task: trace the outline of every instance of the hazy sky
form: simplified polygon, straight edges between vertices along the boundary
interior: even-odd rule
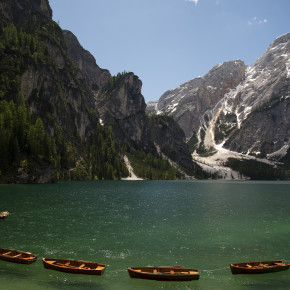
[[[84,48],[92,53],[100,67],[107,69],[114,75],[123,71],[132,71],[143,81],[142,93],[146,101],[157,100],[166,90],[174,88],[185,82],[198,76],[206,74],[212,67],[221,62],[237,59],[243,60],[249,66],[266,51],[268,47],[278,36],[290,32],[290,0],[49,0],[53,13],[53,19],[58,22],[62,29],[70,30],[75,34]]]

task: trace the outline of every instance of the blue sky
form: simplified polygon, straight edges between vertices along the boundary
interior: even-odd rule
[[[91,52],[99,66],[109,70],[113,76],[119,72],[126,71],[134,72],[143,82],[142,92],[146,101],[157,100],[167,89],[172,89],[189,80],[206,74],[212,67],[221,62],[239,59],[250,65],[262,55],[268,47],[278,36],[290,32],[290,0],[285,0],[49,0],[53,13],[53,19],[58,22],[62,29],[70,30],[75,34],[84,48]]]

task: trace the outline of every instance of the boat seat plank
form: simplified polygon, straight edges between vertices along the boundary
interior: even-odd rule
[[[12,253],[11,252],[11,251],[4,253],[3,254],[3,255],[7,255]]]
[[[19,254],[12,257],[15,257],[13,258],[21,256],[23,254]]]
[[[99,266],[94,269],[98,270],[102,270],[104,268]],[[141,271],[141,270],[140,269],[140,271]]]
[[[64,264],[66,265],[64,266],[69,266],[70,264],[70,262],[68,262]]]
[[[53,264],[57,261],[45,261],[50,264]]]
[[[86,264],[81,264],[83,265],[79,266],[80,270],[81,269],[86,266],[84,265]]]

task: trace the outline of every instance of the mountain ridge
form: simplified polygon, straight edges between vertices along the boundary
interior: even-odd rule
[[[52,11],[47,0],[1,0],[0,7],[0,85],[0,135],[1,139],[0,148],[0,183],[38,183],[68,180],[121,179],[129,176],[129,171],[126,167],[125,155],[139,176],[145,179],[170,179],[185,178],[178,166],[190,166],[186,169],[194,176],[195,166],[190,158],[189,163],[177,164],[183,158],[179,156],[184,154],[188,157],[189,152],[187,146],[173,156],[175,167],[157,149],[149,125],[149,120],[145,112],[146,105],[141,92],[142,81],[133,73],[121,73],[113,77],[108,70],[100,68],[91,54],[83,48],[72,32],[62,30],[52,19]],[[179,143],[184,143],[182,134],[178,136],[171,136]],[[169,150],[172,144],[168,142]]]
[[[174,117],[185,133],[194,159],[205,162],[208,158],[200,156],[206,154],[216,156],[216,166],[219,158],[215,153],[223,148],[231,151],[233,156],[236,156],[235,152],[240,153],[248,160],[251,154],[261,158],[259,162],[270,160],[277,161],[284,159],[288,161],[290,143],[289,118],[290,87],[289,83],[290,73],[290,33],[277,37],[274,41],[260,58],[255,61],[252,66],[247,67],[239,60],[227,62],[214,66],[207,75],[189,81],[172,90],[165,92],[160,98],[157,103],[153,103],[149,106],[148,113],[164,113]],[[221,67],[225,68],[224,74],[214,74]],[[213,86],[210,78],[213,74],[217,79]],[[210,100],[206,106],[201,106],[206,100]],[[225,80],[230,80],[229,85],[225,87]],[[289,170],[289,163],[285,163],[286,171]],[[272,163],[274,167],[280,167],[276,163]],[[226,163],[226,159],[222,162]]]

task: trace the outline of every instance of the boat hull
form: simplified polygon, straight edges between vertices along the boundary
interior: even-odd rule
[[[4,212],[0,212],[0,219],[2,219],[6,218],[9,214],[9,212],[7,211],[2,211]]]
[[[279,260],[277,261],[272,261],[252,262],[247,263],[231,264],[230,266],[232,274],[260,274],[276,272],[287,270],[288,270],[290,265],[288,264],[283,263],[283,262]]]
[[[37,259],[37,256],[30,253],[17,250],[9,249],[0,249],[0,260],[8,262],[11,262],[21,264],[30,264],[34,263]]]
[[[199,274],[198,270],[194,269],[177,268],[173,268],[159,267],[135,267],[131,268],[128,268],[128,272],[131,278],[135,278],[152,280],[167,281],[187,281],[198,280],[199,278]]]
[[[47,269],[54,270],[62,272],[76,274],[97,275],[102,275],[106,268],[106,265],[93,262],[92,262],[77,260],[65,259],[67,260],[59,259],[50,259],[42,258],[43,264],[43,266]]]

